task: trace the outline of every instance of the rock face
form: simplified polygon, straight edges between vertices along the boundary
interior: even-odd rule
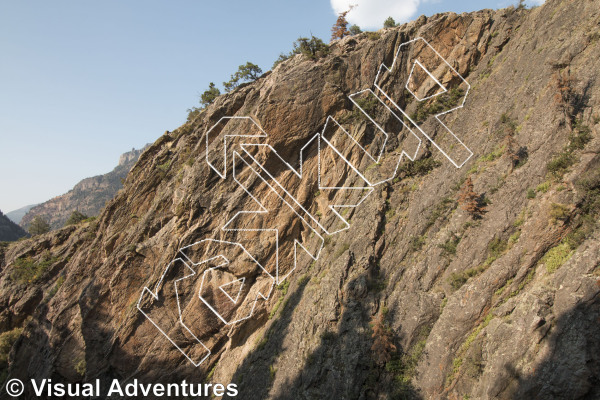
[[[20,220],[20,226],[26,229],[36,216],[41,216],[49,223],[52,229],[59,229],[63,226],[73,211],[78,211],[89,216],[97,216],[107,202],[114,197],[118,190],[122,188],[122,182],[141,154],[148,146],[138,150],[134,149],[121,155],[117,166],[109,173],[84,179],[78,183],[67,193],[32,207]]]
[[[12,221],[5,215],[0,211],[0,241],[14,241],[26,236],[28,235],[23,229]]]
[[[253,82],[220,97],[194,120],[158,139],[141,157],[127,176],[124,187],[95,220],[12,244],[0,256],[0,330],[15,337],[9,357],[9,377],[70,382],[118,379],[125,383],[133,381],[236,383],[243,399],[376,399],[399,398],[450,399],[599,398],[600,369],[600,234],[600,90],[597,61],[600,57],[600,8],[596,0],[552,1],[532,10],[488,10],[467,14],[439,14],[395,28],[345,38],[331,44],[329,54],[314,61],[299,54]],[[443,96],[418,103],[401,86],[411,72],[410,54],[402,53],[396,63],[400,76],[377,75],[381,63],[390,66],[400,45],[421,36],[471,85],[463,108],[441,118],[474,155],[459,169],[440,150],[456,161],[465,157],[433,116],[461,98],[460,83],[446,67],[441,83],[459,88]],[[348,95],[373,87],[377,76],[382,88],[439,146],[417,132],[421,145],[413,163],[405,158],[393,180],[366,190],[319,189],[319,184],[359,189],[377,173],[387,177],[389,164],[405,148],[406,127],[388,138],[392,146],[381,146],[357,106],[381,118],[386,129],[396,121],[390,114],[379,114],[372,99],[349,100]],[[260,129],[249,125],[238,132],[269,135],[255,139],[273,147],[244,147],[230,137],[228,159],[237,163],[224,179],[206,164],[206,143],[222,150],[218,127],[226,116],[251,117]],[[341,162],[324,138],[337,146],[345,136],[325,136],[331,115],[359,141],[370,141],[369,148],[350,147]],[[304,242],[310,252],[321,234],[324,246],[316,261],[304,257],[292,268],[294,238]],[[216,316],[216,310],[227,321],[246,315],[249,309],[231,307],[226,298],[241,293],[242,301],[257,299],[250,318],[229,326]],[[273,275],[276,255],[288,278],[271,287],[260,274]],[[303,177],[297,177],[274,154],[297,168],[302,147]],[[415,93],[431,93],[436,87],[425,79],[415,83]],[[365,153],[384,148],[381,163],[374,163]],[[356,204],[360,206],[332,213],[329,204]],[[207,244],[222,246],[230,259],[219,258]],[[324,151],[320,157],[311,140],[318,131]],[[327,236],[339,227],[340,215],[349,221],[349,229]],[[263,270],[232,243],[243,243]],[[244,277],[245,289],[234,290],[232,277]],[[267,184],[276,182],[287,188],[276,196]],[[208,159],[219,171],[219,153],[209,153]],[[279,229],[277,240],[260,229]],[[207,280],[183,281],[193,272]],[[189,302],[180,303],[180,294],[191,294]],[[324,228],[311,234],[316,221]],[[314,215],[315,223],[299,218]],[[365,175],[347,168],[349,162]]]

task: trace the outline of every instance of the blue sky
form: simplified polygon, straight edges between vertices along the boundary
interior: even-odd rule
[[[26,205],[41,202],[67,191],[82,178],[108,172],[115,166],[121,153],[155,140],[166,130],[172,130],[185,121],[187,108],[198,105],[198,96],[212,80],[220,86],[241,64],[251,60],[266,72],[280,53],[289,51],[296,37],[313,34],[327,40],[336,17],[332,5],[338,0],[268,1],[239,1],[217,2],[183,0],[161,1],[152,0],[54,1],[41,0],[15,1],[0,0],[0,172],[0,210],[7,212]],[[354,0],[352,4],[360,3],[354,18],[365,29],[368,20],[378,20],[368,8],[377,4],[380,14],[393,7],[397,20],[448,11],[462,12],[486,8],[499,8],[515,3],[507,0]]]

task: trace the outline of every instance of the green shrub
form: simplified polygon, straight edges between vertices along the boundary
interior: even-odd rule
[[[507,248],[507,241],[500,238],[496,238],[488,244],[488,248],[489,256],[496,258],[498,258]]]
[[[469,278],[476,276],[485,271],[486,267],[481,266],[477,267],[471,268],[461,272],[452,272],[448,280],[449,283],[454,290],[458,290],[467,282]]]
[[[540,184],[536,187],[536,191],[539,192],[545,193],[549,190],[550,186],[550,182],[547,181]]]
[[[47,271],[48,267],[55,263],[59,259],[56,257],[50,257],[49,254],[42,256],[41,260],[37,262],[31,257],[22,257],[15,260],[10,276],[11,280],[21,284],[26,283],[36,283],[44,274]]]
[[[167,172],[170,168],[171,164],[171,160],[170,159],[165,162],[161,164],[157,165],[157,167],[163,174],[163,175],[167,173]]]
[[[427,175],[430,172],[442,164],[438,161],[434,160],[433,157],[428,157],[420,159],[413,162],[408,162],[404,163],[398,170],[398,175],[404,178],[404,179],[414,177]]]
[[[366,97],[358,98],[354,99],[358,107],[352,111],[352,117],[357,120],[369,121],[369,117],[365,114],[372,115],[374,112],[377,106],[381,102],[374,96],[364,96]],[[360,111],[361,108],[364,112]]]
[[[336,252],[334,256],[334,259],[336,259],[344,253],[349,249],[350,245],[349,243],[343,243],[343,244]]]
[[[413,251],[417,251],[421,249],[423,247],[426,242],[426,238],[425,234],[420,236],[415,236],[411,238],[410,242],[410,246]]]
[[[579,150],[583,149],[586,145],[592,138],[591,134],[591,130],[589,126],[584,125],[580,120],[576,122],[574,127],[575,133],[571,136],[570,141],[568,148],[570,151]]]
[[[70,216],[65,223],[65,226],[77,224],[86,220],[89,218],[88,216],[76,210],[72,212]]]
[[[372,41],[379,40],[381,36],[378,32],[377,32],[367,32],[367,36],[369,40],[374,40]]]
[[[426,344],[430,331],[430,327],[423,327],[418,335],[416,343],[406,351],[402,353],[397,352],[385,366],[386,370],[394,375],[395,391],[395,398],[401,399],[408,398],[412,398],[411,394],[411,379],[415,376],[418,363],[424,352]]]
[[[14,344],[22,333],[23,329],[21,328],[16,328],[9,331],[3,332],[0,336],[0,383],[4,382],[8,374],[8,360],[9,354]]]
[[[453,108],[457,107],[461,98],[464,96],[464,90],[454,87],[450,91],[440,94],[430,101],[423,101],[418,104],[415,112],[411,115],[411,119],[416,123],[419,124],[425,121],[430,115],[434,115]]]
[[[81,376],[85,376],[86,372],[86,361],[84,357],[81,357],[74,367],[75,371]]]
[[[527,195],[527,199],[532,199],[536,197],[536,192],[535,190],[530,188],[529,190],[528,188]]]
[[[575,157],[569,152],[563,152],[554,158],[548,163],[546,167],[548,172],[556,178],[561,178],[567,171],[576,161]]]
[[[566,221],[569,217],[570,211],[568,207],[562,204],[556,203],[552,203],[551,206],[550,215],[553,221]]]
[[[582,194],[582,199],[580,204],[580,208],[583,214],[595,217],[600,213],[600,170],[594,169],[583,174],[576,182],[576,187]]]

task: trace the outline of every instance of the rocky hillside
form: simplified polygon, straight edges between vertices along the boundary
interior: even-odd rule
[[[12,221],[5,215],[0,211],[0,242],[5,241],[14,241],[20,238],[27,236],[27,232],[26,232],[19,226]]]
[[[22,218],[20,222],[21,227],[27,228],[35,216],[40,216],[49,222],[52,229],[62,228],[72,212],[76,210],[88,216],[96,216],[103,208],[107,201],[111,200],[122,186],[122,182],[141,154],[148,146],[138,150],[134,149],[121,155],[117,166],[109,173],[84,179],[78,183],[67,193],[53,198],[45,202],[32,207]]]
[[[219,98],[192,121],[158,139],[141,157],[127,176],[124,187],[94,220],[9,245],[0,255],[0,324],[4,377],[50,379],[56,382],[133,381],[236,383],[242,399],[590,399],[600,397],[600,231],[600,86],[597,63],[600,58],[600,4],[594,0],[548,0],[544,6],[530,10],[487,10],[466,14],[439,14],[397,27],[345,38],[310,56],[295,55],[255,81]]]

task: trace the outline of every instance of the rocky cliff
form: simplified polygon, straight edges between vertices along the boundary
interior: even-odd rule
[[[122,188],[122,182],[141,154],[148,146],[138,150],[134,149],[121,155],[117,166],[109,173],[84,179],[78,183],[67,193],[53,198],[30,208],[20,221],[20,226],[26,229],[36,216],[41,216],[49,223],[52,229],[62,228],[73,211],[78,211],[89,216],[97,216],[107,202],[114,197],[118,190]]]
[[[219,98],[192,121],[158,139],[143,155],[127,176],[124,187],[95,220],[16,243],[3,250],[0,260],[0,323],[6,354],[5,376],[71,382],[93,380],[236,383],[242,399],[385,399],[389,398],[464,399],[588,399],[600,397],[600,268],[600,90],[597,61],[600,57],[600,5],[592,0],[550,0],[534,10],[488,10],[467,14],[439,14],[397,27],[350,37],[331,43],[328,54],[312,58],[297,54],[257,80]],[[415,54],[428,75],[415,70]]]

